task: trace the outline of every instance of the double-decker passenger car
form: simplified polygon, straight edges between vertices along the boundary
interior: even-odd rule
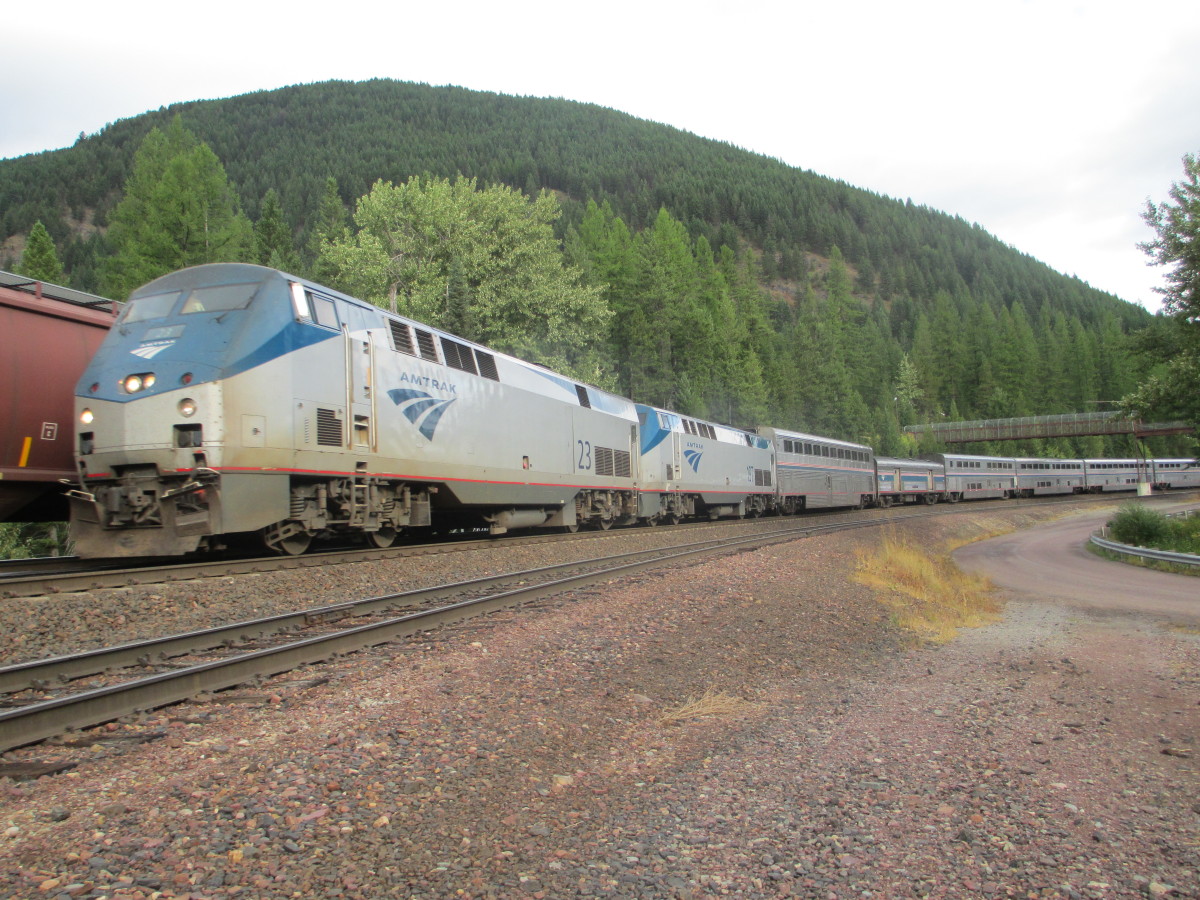
[[[1151,461],[1153,483],[1159,490],[1190,488],[1200,487],[1200,463],[1193,459],[1155,459]]]
[[[791,514],[807,508],[860,507],[874,502],[875,488],[874,455],[871,448],[864,445],[760,425],[756,432],[771,442],[775,450],[778,506],[782,513]]]
[[[1150,483],[1151,465],[1147,460],[1128,458],[1126,459],[1084,459],[1083,464],[1086,490],[1095,493],[1136,490],[1139,483]]]
[[[1083,460],[1078,459],[1030,458],[1018,458],[1012,461],[1016,464],[1018,495],[1028,497],[1038,495],[1075,493],[1084,490],[1084,477]]]
[[[877,480],[877,506],[888,507],[896,503],[919,503],[933,504],[943,497],[947,497],[945,471],[942,464],[925,460],[915,460],[881,457],[875,457]]]
[[[1011,496],[1018,490],[1015,459],[964,454],[932,454],[922,458],[944,465],[948,499],[952,501],[1005,497]]]

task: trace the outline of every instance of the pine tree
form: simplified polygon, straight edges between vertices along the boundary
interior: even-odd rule
[[[222,165],[210,148],[185,129],[177,115],[165,133],[156,128],[146,137],[135,156],[133,169],[125,185],[125,195],[111,215],[109,237],[115,250],[104,272],[104,289],[110,296],[123,297],[135,288],[175,269],[211,262],[252,260],[253,227],[238,210],[236,199]]]
[[[265,194],[262,201],[259,219],[254,226],[254,232],[258,263],[291,272],[299,269],[299,262],[294,249],[291,231],[286,222],[278,194],[272,187]]]
[[[61,285],[64,279],[63,268],[56,251],[54,243],[43,223],[39,219],[32,228],[17,270],[19,274],[44,282]]]

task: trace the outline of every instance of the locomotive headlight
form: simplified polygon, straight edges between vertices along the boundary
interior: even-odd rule
[[[196,413],[197,409],[195,401],[190,398],[185,398],[180,400],[177,406],[179,413],[185,417],[191,417]]]
[[[94,419],[94,414],[90,409],[86,408],[81,411],[80,420],[82,424],[87,425],[92,423]]]
[[[150,388],[156,383],[156,376],[152,373],[138,373],[126,377],[121,383],[122,388],[129,394],[136,393]]]

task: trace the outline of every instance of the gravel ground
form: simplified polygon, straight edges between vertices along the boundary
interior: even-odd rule
[[[942,648],[916,647],[893,627],[869,590],[851,581],[856,545],[871,545],[877,533],[805,540],[589,590],[315,668],[235,701],[194,704],[147,717],[169,736],[131,748],[100,742],[71,773],[0,786],[0,894],[13,897],[682,898],[711,897],[1127,897],[1200,896],[1200,795],[1197,774],[1199,628],[1033,603],[1010,603],[1002,623],[966,633]],[[271,608],[278,598],[351,594],[397,576],[371,565],[303,575],[302,588],[285,575],[129,591],[125,597],[213,614],[234,599]],[[927,542],[1029,519],[1035,514],[991,512],[920,524]],[[717,692],[740,700],[720,715],[663,723],[686,699]],[[123,606],[100,599],[99,631]],[[47,615],[47,628],[73,640],[70,624]]]

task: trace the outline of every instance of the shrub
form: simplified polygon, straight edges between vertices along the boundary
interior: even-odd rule
[[[1110,537],[1117,542],[1133,546],[1148,547],[1165,546],[1165,542],[1169,540],[1170,528],[1168,520],[1160,513],[1136,503],[1128,503],[1122,505],[1109,524]]]

